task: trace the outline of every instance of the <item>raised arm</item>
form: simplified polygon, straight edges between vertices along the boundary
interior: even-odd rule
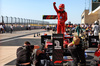
[[[56,12],[58,12],[58,10],[55,4],[57,3],[55,2],[54,1],[53,6]]]

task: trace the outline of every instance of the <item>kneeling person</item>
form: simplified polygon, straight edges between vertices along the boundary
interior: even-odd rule
[[[31,66],[31,56],[32,52],[34,49],[38,49],[40,47],[37,45],[31,45],[30,42],[26,41],[24,44],[24,46],[18,48],[17,51],[17,55],[16,53],[17,57],[17,61],[16,59],[17,63],[16,61],[16,66]]]

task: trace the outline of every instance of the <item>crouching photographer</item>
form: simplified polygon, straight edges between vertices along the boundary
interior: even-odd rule
[[[31,66],[31,60],[32,62],[31,56],[34,49],[38,49],[40,47],[37,45],[31,45],[30,42],[26,41],[24,44],[24,46],[18,48],[17,51],[16,56],[17,54],[16,65],[17,66]]]
[[[47,55],[45,51],[37,50],[36,53],[36,59],[35,66],[54,66],[53,62],[51,61],[48,54]]]
[[[86,61],[84,51],[84,49],[82,49],[82,44],[81,46],[80,38],[78,36],[74,36],[73,39],[73,41],[72,42],[68,44],[68,49],[70,52],[73,59],[74,65],[75,66],[86,66]]]

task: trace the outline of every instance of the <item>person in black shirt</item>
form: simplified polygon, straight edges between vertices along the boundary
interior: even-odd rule
[[[51,61],[49,56],[45,51],[37,50],[36,53],[36,57],[35,66],[54,66],[53,62]]]
[[[17,49],[17,53],[16,66],[31,66],[31,60],[30,57],[31,59],[31,54],[34,49],[38,49],[40,47],[37,45],[31,45],[30,42],[26,41],[24,44],[24,46],[20,47]]]
[[[73,41],[72,42],[68,44],[68,49],[71,54],[71,56],[73,59],[73,66],[86,66],[86,61],[85,57],[84,50],[82,47],[81,40],[78,36],[74,36],[73,39]]]

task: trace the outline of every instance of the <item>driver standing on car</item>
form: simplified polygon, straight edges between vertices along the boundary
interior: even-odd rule
[[[65,23],[67,20],[67,12],[63,9],[65,9],[65,5],[64,4],[60,4],[59,7],[59,8],[58,10],[55,4],[57,3],[55,1],[53,4],[55,10],[57,14],[58,19],[57,28],[57,34],[64,34],[65,30]]]

